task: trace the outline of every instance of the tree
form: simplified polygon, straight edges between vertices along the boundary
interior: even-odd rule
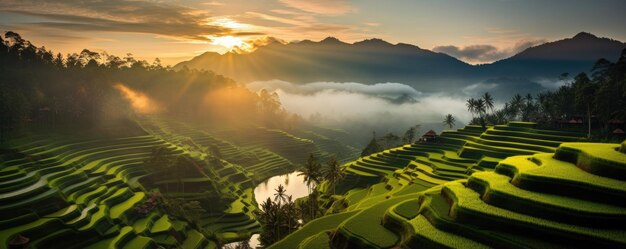
[[[275,188],[276,193],[274,195],[274,201],[278,203],[278,205],[280,205],[288,200],[288,195],[286,194],[286,190],[282,184],[280,184],[276,190]]]
[[[477,101],[476,99],[474,110],[478,113],[480,121],[481,126],[484,128],[486,127],[484,116],[486,113],[486,105],[484,100],[482,99],[478,99]]]
[[[390,148],[396,146],[398,141],[400,140],[400,137],[390,132],[391,133],[389,133],[382,137],[382,139],[385,143],[385,148]]]
[[[373,137],[372,139],[364,149],[361,154],[361,157],[367,156],[371,154],[379,152],[384,150],[384,149],[377,141],[375,132],[373,133]]]
[[[485,92],[482,98],[484,101],[486,108],[490,110],[493,114],[494,106],[494,102],[493,98],[489,92]]]
[[[523,97],[519,94],[517,94],[513,96],[510,102],[510,115],[512,115],[513,119],[516,119],[523,107]]]
[[[443,124],[448,126],[451,130],[452,128],[455,124],[455,119],[451,114],[447,114],[444,119],[443,122]]]
[[[404,134],[402,138],[402,143],[405,144],[410,144],[414,142],[416,134],[420,126],[421,125],[416,125],[411,127],[404,133]]]
[[[335,156],[332,156],[327,163],[327,167],[324,172],[324,177],[332,187],[332,192],[334,196],[336,188],[336,183],[344,177],[344,173],[340,165]]]
[[[576,102],[578,106],[582,106],[586,109],[588,126],[588,135],[587,133],[588,138],[591,138],[591,105],[593,104],[594,98],[596,91],[596,87],[587,76],[585,73],[581,73],[575,77],[574,82],[575,96]]]
[[[474,115],[476,108],[476,100],[473,98],[467,99],[466,106],[468,110],[472,115],[472,119],[474,116]]]
[[[321,171],[320,173],[321,166],[318,162],[316,157],[311,153],[308,158],[304,168],[300,170],[300,173],[298,173],[298,176],[302,176],[304,177],[303,181],[307,186],[309,194],[309,203],[313,202],[312,201],[311,194],[316,185],[320,183],[321,177]],[[315,215],[311,209],[310,217],[314,217]]]

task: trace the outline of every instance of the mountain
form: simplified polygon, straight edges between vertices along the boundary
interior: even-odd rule
[[[438,53],[408,44],[391,44],[380,39],[371,39],[358,42],[352,44],[343,42],[333,37],[329,37],[319,42],[307,40],[285,44],[275,42],[259,48],[254,52],[245,54],[229,53],[221,55],[209,51],[188,61],[180,63],[174,67],[179,68],[185,67],[212,70],[219,74],[223,74],[245,83],[255,81],[278,79],[296,83],[305,83],[319,81],[374,83],[385,82],[400,82],[415,85],[434,79],[450,79],[464,76],[472,72],[472,66],[446,54]]]
[[[219,74],[227,75],[243,83],[277,79],[297,83],[303,83],[324,81],[341,82],[357,82],[369,84],[383,82],[395,82],[407,84],[420,91],[444,91],[464,89],[483,91],[485,86],[491,91],[504,94],[509,93],[512,88],[522,88],[532,92],[540,91],[542,86],[534,81],[541,79],[553,79],[565,72],[572,74],[589,70],[599,58],[615,60],[626,46],[623,42],[605,38],[600,38],[588,33],[582,32],[570,38],[531,47],[509,58],[489,64],[476,66],[470,65],[444,53],[438,53],[409,44],[392,44],[380,39],[369,39],[349,44],[330,36],[318,42],[307,40],[285,44],[275,42],[259,48],[254,52],[243,54],[232,53],[220,54],[208,52],[187,61],[179,63],[175,68],[183,67],[212,70]]]
[[[618,58],[622,49],[626,48],[626,44],[618,41],[607,38],[600,38],[590,33],[582,32],[574,36],[574,37],[544,44],[529,48],[509,58],[498,61],[491,64],[483,65],[479,67],[482,74],[486,76],[495,77],[524,77],[528,78],[547,77],[555,77],[563,73],[576,74],[580,72],[589,71],[593,65],[598,59],[603,58],[614,61]]]

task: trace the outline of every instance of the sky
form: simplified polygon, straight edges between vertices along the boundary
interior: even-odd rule
[[[316,41],[332,36],[349,43],[370,38],[380,38],[393,43],[408,43],[424,48],[447,53],[471,64],[488,63],[508,57],[528,47],[549,41],[571,37],[582,31],[626,42],[626,14],[626,0],[552,0],[548,1],[530,0],[404,0],[390,1],[368,0],[351,1],[343,0],[173,0],[169,1],[157,0],[0,0],[0,31],[15,31],[34,44],[64,54],[78,52],[84,48],[121,56],[132,53],[134,57],[151,61],[158,57],[165,65],[171,65],[209,51],[224,53],[229,51],[248,52],[270,41],[288,42],[308,39]]]

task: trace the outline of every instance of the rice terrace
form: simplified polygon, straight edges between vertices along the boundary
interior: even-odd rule
[[[626,42],[626,3],[619,1],[451,1],[314,1],[292,0],[248,1],[180,1],[122,0],[100,1],[0,1],[0,249],[64,249],[69,248],[182,249],[467,248],[626,248]]]

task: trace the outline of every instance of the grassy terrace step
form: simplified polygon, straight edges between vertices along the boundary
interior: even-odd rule
[[[510,227],[510,229],[529,234],[548,236],[557,241],[570,241],[577,240],[578,243],[582,243],[589,245],[615,247],[626,244],[626,230],[621,230],[593,228],[562,223],[531,216],[521,214],[489,205],[481,200],[479,194],[466,187],[458,181],[443,185],[442,194],[452,202],[452,208],[449,215],[459,222],[476,224],[480,226],[491,227]]]
[[[494,129],[490,129],[486,131],[487,134],[500,135],[515,137],[531,138],[533,139],[546,140],[562,142],[578,142],[584,140],[584,138],[572,136],[550,135],[534,133],[533,131],[518,131],[506,130]]]
[[[187,235],[187,239],[182,243],[181,248],[184,249],[193,249],[204,248],[205,245],[206,247],[207,242],[205,238],[201,233],[196,230],[191,230]]]
[[[525,156],[511,157],[501,161],[495,171],[513,178],[512,183],[519,188],[535,191],[555,194],[595,201],[599,201],[615,205],[626,206],[626,182],[610,178],[595,175],[585,171],[568,162],[560,161],[553,158],[552,154],[537,154],[533,156]]]
[[[325,216],[321,218],[316,219],[306,224],[301,228],[289,235],[285,238],[269,247],[267,249],[290,248],[296,248],[302,241],[308,237],[313,236],[320,231],[328,230],[336,228],[340,223],[356,214],[359,211],[351,211],[337,214],[333,214]]]
[[[122,247],[124,249],[148,249],[157,248],[155,243],[151,238],[142,236],[137,236],[131,240]]]
[[[85,248],[86,249],[102,249],[117,248],[121,248],[125,246],[129,242],[133,240],[137,236],[133,231],[132,227],[126,226],[121,228],[117,236],[109,239],[100,241]]]
[[[619,152],[620,144],[614,144],[580,143],[570,143],[560,146],[555,156],[555,158],[575,164],[578,167],[593,174],[621,180],[626,180],[626,153]]]
[[[349,218],[340,225],[337,230],[334,238],[331,243],[336,247],[343,248],[391,248],[400,242],[400,237],[387,229],[381,225],[382,216],[389,207],[399,202],[410,198],[410,196],[402,196],[390,199],[363,210]]]
[[[518,188],[511,184],[508,176],[501,175],[490,172],[480,172],[472,175],[468,180],[468,186],[480,194],[482,199],[490,205],[503,208],[517,212],[548,219],[557,220],[561,222],[591,226],[606,227],[616,227],[626,222],[626,207],[621,207],[579,199],[569,197],[530,191]]]

